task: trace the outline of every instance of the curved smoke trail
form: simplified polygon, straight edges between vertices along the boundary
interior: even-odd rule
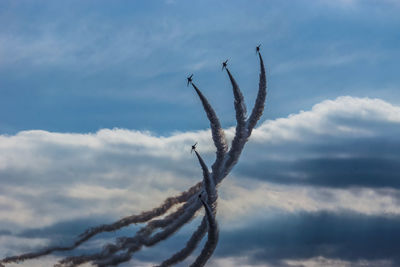
[[[212,171],[216,176],[218,173],[226,153],[228,147],[226,141],[225,135],[218,118],[214,110],[206,98],[192,81],[192,85],[199,97],[202,103],[203,107],[210,122],[210,126],[212,134],[212,138],[214,142],[214,144],[217,149],[215,162],[212,167]]]
[[[110,266],[129,261],[134,253],[144,246],[152,246],[169,237],[192,219],[203,204],[206,214],[200,225],[188,241],[182,250],[163,262],[160,266],[169,266],[183,260],[192,253],[208,229],[208,239],[203,249],[192,266],[203,266],[211,256],[218,241],[218,227],[215,219],[217,194],[216,187],[228,174],[237,162],[244,147],[253,129],[263,113],[266,94],[266,78],[264,65],[261,54],[259,52],[260,66],[260,74],[259,89],[256,101],[250,117],[246,120],[246,109],[243,96],[236,82],[228,69],[226,69],[232,85],[235,101],[237,129],[230,149],[227,153],[227,146],[224,132],[212,107],[198,88],[192,83],[193,87],[199,96],[210,123],[213,140],[217,150],[216,159],[212,167],[212,173],[209,172],[207,167],[200,155],[196,152],[199,161],[203,171],[203,181],[198,183],[186,191],[177,196],[166,199],[163,204],[156,208],[137,215],[128,216],[114,223],[91,228],[86,231],[70,246],[59,246],[47,248],[35,253],[28,253],[12,257],[8,257],[0,261],[0,267],[7,263],[17,262],[46,255],[56,251],[72,250],[99,233],[114,231],[134,223],[148,223],[133,236],[120,238],[113,244],[106,245],[100,253],[69,257],[60,261],[56,266],[76,266],[89,261],[98,266]],[[170,208],[183,202],[183,205],[160,220],[155,218],[166,214]],[[197,194],[204,190],[207,195],[207,202],[197,198]],[[156,229],[161,230],[153,234]]]
[[[265,69],[261,53],[258,53],[260,62],[260,70],[261,68],[259,79],[259,88],[256,100],[251,114],[247,122],[247,128],[249,133],[248,134],[250,135],[257,122],[261,117],[263,113],[267,91],[266,92],[267,83],[266,78]]]
[[[196,258],[195,262],[190,265],[190,267],[200,267],[204,266],[213,253],[217,245],[219,236],[218,226],[213,214],[213,212],[208,203],[204,202],[200,196],[200,199],[205,209],[208,225],[208,238],[199,256]]]

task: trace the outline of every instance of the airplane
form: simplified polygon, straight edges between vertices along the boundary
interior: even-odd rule
[[[256,48],[256,53],[259,53],[260,52],[260,48],[261,44],[259,44]]]
[[[222,63],[222,72],[224,69],[225,68],[227,67],[227,63],[229,59],[228,59]]]
[[[193,145],[192,145],[191,149],[191,153],[196,150],[196,148],[197,142]]]
[[[191,82],[192,84],[192,79],[193,75],[192,73],[188,78],[187,76],[187,85],[188,87]]]

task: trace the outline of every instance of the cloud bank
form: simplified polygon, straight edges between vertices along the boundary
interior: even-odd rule
[[[250,266],[315,266],[322,262],[332,262],[346,266],[360,264],[364,261],[371,266],[378,261],[389,266],[398,262],[394,249],[400,230],[397,226],[400,218],[400,184],[398,176],[400,169],[400,108],[382,100],[346,96],[321,102],[308,111],[302,111],[289,117],[265,122],[255,129],[238,165],[220,188],[219,210],[217,216],[220,223],[220,241],[214,261],[216,266],[228,266],[234,259]],[[164,198],[179,192],[201,179],[201,170],[189,148],[195,141],[207,164],[213,161],[214,151],[209,131],[176,133],[170,136],[157,136],[151,133],[122,129],[103,129],[95,133],[84,134],[70,133],[57,133],[38,130],[22,131],[15,135],[0,135],[0,251],[6,256],[29,250],[26,244],[44,245],[51,240],[61,242],[78,234],[86,227],[96,225],[98,221],[107,222],[150,208],[162,202]],[[182,237],[191,232],[189,224],[178,233]],[[228,140],[233,137],[234,127],[227,130]],[[138,256],[146,266],[146,252]],[[183,242],[179,237],[168,242]],[[89,244],[99,246],[101,240]],[[378,242],[379,248],[370,253]]]

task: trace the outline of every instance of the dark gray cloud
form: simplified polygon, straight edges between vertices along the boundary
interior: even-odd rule
[[[310,110],[272,121],[266,121],[255,130],[234,172],[219,188],[220,196],[218,216],[222,232],[216,260],[245,255],[254,264],[267,261],[271,266],[294,265],[286,261],[319,257],[349,261],[355,264],[360,258],[373,262],[385,259],[399,263],[394,251],[398,234],[400,192],[398,178],[400,162],[398,134],[400,134],[400,108],[378,99],[347,97],[320,102]],[[206,163],[210,163],[215,153],[209,131],[177,133],[168,137],[156,136],[150,133],[119,129],[104,129],[95,133],[83,134],[54,133],[45,131],[27,131],[12,135],[0,135],[0,250],[4,256],[30,251],[45,246],[48,241],[65,244],[89,226],[115,221],[124,216],[142,211],[161,203],[164,199],[200,180],[201,169],[190,154],[190,145],[197,141]],[[138,254],[138,259],[149,262],[154,260],[154,253],[158,255],[157,264],[172,254],[171,248],[182,247],[199,223],[195,221],[159,247]],[[90,251],[101,247],[105,240],[113,239],[121,235],[129,235],[131,228],[107,234],[79,249]],[[232,138],[234,129],[227,129],[227,138]],[[375,243],[379,247],[372,252]]]
[[[398,241],[400,237],[400,216],[372,216],[347,212],[318,212],[314,213],[300,212],[298,213],[275,213],[263,219],[258,219],[248,224],[244,227],[231,230],[222,230],[220,234],[220,242],[216,251],[216,258],[231,258],[245,256],[249,265],[266,264],[273,266],[295,266],[287,264],[287,260],[305,260],[320,257],[356,263],[360,261],[367,262],[364,266],[374,266],[367,263],[382,260],[386,262],[391,262],[393,267],[400,264],[400,258],[398,254]],[[37,238],[49,238],[53,240],[69,240],[80,230],[90,225],[98,223],[101,218],[95,219],[83,219],[55,224],[48,227],[27,230],[19,234],[18,237]],[[135,259],[146,262],[160,262],[175,251],[177,247],[183,246],[190,234],[191,229],[195,229],[200,220],[196,220],[187,226],[174,237],[164,242],[158,247],[139,253]],[[134,230],[132,227],[113,233],[106,233],[96,238],[85,247],[78,249],[78,252],[87,253],[96,249],[108,239],[128,234]],[[185,262],[178,266],[185,266]],[[100,243],[95,241],[100,239]]]
[[[268,160],[260,160],[253,163],[244,163],[239,166],[237,170],[237,174],[256,178],[265,181],[286,184],[300,184],[331,187],[352,187],[356,186],[365,187],[387,187],[400,188],[400,150],[395,149],[400,144],[397,140],[393,142],[391,147],[384,148],[377,142],[375,151],[371,154],[364,154],[365,147],[359,147],[360,142],[345,144],[340,149],[336,146],[324,147],[319,157],[301,159],[303,151],[297,151],[291,147],[283,148],[292,155],[298,155],[298,159],[292,161],[268,159]],[[343,154],[347,150],[352,150],[352,155],[341,157],[329,157],[332,152],[342,149]],[[369,140],[363,140],[365,141],[362,145],[369,146],[369,149],[374,150]],[[390,156],[385,156],[385,154],[393,154]],[[383,144],[387,140],[381,140]]]
[[[377,101],[365,102],[363,106],[356,108],[351,98],[343,99],[343,104],[326,103],[326,107],[314,107],[312,112],[306,112],[293,115],[286,121],[276,121],[268,126],[260,127],[264,136],[269,135],[268,139],[263,140],[262,136],[255,137],[255,141],[246,148],[242,161],[236,169],[236,174],[271,182],[285,184],[296,184],[344,188],[350,187],[395,188],[400,188],[400,139],[399,110],[395,108],[384,116],[382,112],[386,109]]]
[[[369,216],[353,213],[337,213],[319,212],[317,213],[306,213],[284,214],[267,219],[256,221],[244,228],[221,232],[220,245],[216,251],[218,256],[251,255],[253,263],[281,261],[291,259],[307,259],[320,256],[327,258],[334,258],[348,261],[369,260],[389,260],[400,265],[400,258],[398,252],[398,242],[400,238],[400,216]]]
[[[0,230],[0,236],[3,235],[10,235],[13,233],[11,231],[7,230]]]

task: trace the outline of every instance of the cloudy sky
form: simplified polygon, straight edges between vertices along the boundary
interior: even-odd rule
[[[364,0],[210,1],[157,0],[149,1],[0,1],[0,190],[0,258],[30,251],[52,244],[68,244],[87,227],[111,222],[156,206],[166,198],[186,189],[201,179],[201,170],[189,148],[195,141],[208,164],[212,163],[215,155],[207,120],[200,103],[191,88],[186,87],[186,75],[193,73],[197,84],[213,105],[229,138],[233,137],[235,121],[232,92],[227,76],[221,70],[221,62],[227,59],[250,108],[257,92],[259,70],[254,47],[261,43],[268,76],[268,93],[266,110],[234,170],[220,186],[217,219],[220,226],[220,241],[209,266],[221,267],[242,266],[272,267],[363,266],[399,266],[400,214],[400,19],[400,0]],[[183,246],[199,223],[196,218],[168,240],[153,248],[142,251],[127,266],[150,266],[161,261]],[[78,249],[77,253],[99,250],[104,243],[118,236],[132,234],[139,226],[132,226],[115,233],[103,234]],[[63,254],[56,254],[17,266],[52,266]],[[197,253],[181,265],[186,267]]]

